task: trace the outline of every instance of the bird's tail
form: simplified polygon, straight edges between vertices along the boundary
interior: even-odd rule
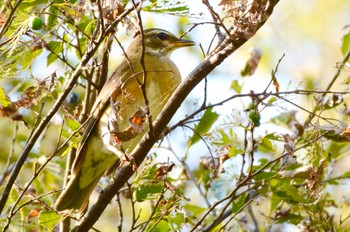
[[[75,209],[80,211],[81,213],[85,211],[87,207],[89,202],[89,198],[96,185],[102,175],[102,174],[89,183],[86,187],[82,188],[81,188],[79,184],[80,176],[80,172],[79,172],[71,178],[68,183],[64,190],[58,198],[55,204],[55,206],[56,210],[61,211],[68,209]]]

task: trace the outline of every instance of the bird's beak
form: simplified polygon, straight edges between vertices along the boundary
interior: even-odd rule
[[[195,45],[195,42],[191,41],[192,40],[179,39],[178,40],[172,41],[171,40],[171,45],[175,48],[177,48],[191,46]]]

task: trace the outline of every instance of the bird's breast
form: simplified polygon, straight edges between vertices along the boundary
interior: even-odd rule
[[[174,91],[181,81],[181,77],[178,69],[174,63],[166,56],[162,57],[145,55],[145,68],[146,72],[144,72],[140,64],[132,60],[133,70],[128,70],[123,79],[123,83],[119,92],[115,95],[106,109],[100,120],[99,127],[100,136],[102,136],[104,143],[110,150],[121,149],[125,151],[132,151],[148,128],[148,121],[146,117],[140,120],[135,120],[135,115],[140,115],[140,112],[146,112],[148,108],[153,120],[155,120]],[[135,121],[140,123],[135,125]],[[146,104],[148,101],[148,107]]]

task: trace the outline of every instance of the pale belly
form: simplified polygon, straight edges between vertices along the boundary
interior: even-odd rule
[[[113,99],[114,109],[109,106],[101,118],[98,126],[99,128],[99,137],[100,135],[106,148],[121,158],[125,152],[127,154],[131,153],[142,137],[149,128],[148,123],[147,114],[144,115],[144,123],[140,126],[136,126],[135,133],[128,132],[127,130],[132,126],[131,120],[135,114],[140,111],[147,112],[144,95],[139,86],[135,78],[124,85],[123,93],[114,100]],[[166,71],[149,72],[147,76],[147,90],[146,94],[149,104],[149,113],[150,111],[152,121],[154,121],[161,111],[175,89],[181,81],[179,75],[176,75],[172,72]],[[129,134],[128,139],[118,139],[117,132]]]

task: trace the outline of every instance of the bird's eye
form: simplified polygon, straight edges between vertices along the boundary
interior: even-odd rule
[[[161,32],[162,33],[158,33],[157,37],[159,38],[157,39],[164,40],[168,37],[167,36],[165,33]]]

